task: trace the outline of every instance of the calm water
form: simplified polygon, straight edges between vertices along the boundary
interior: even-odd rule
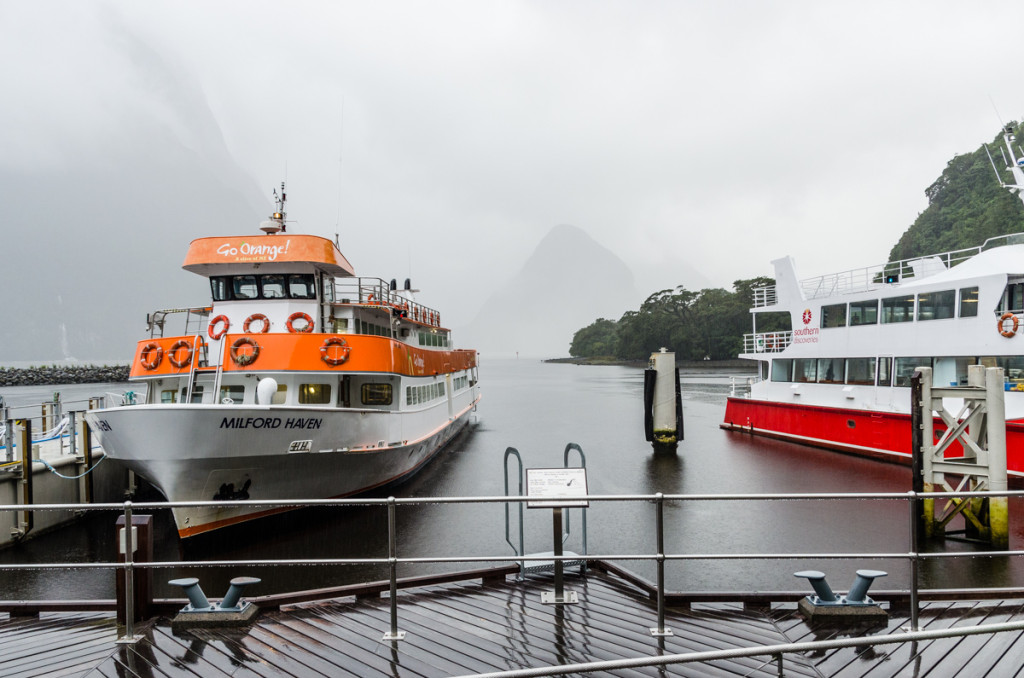
[[[905,491],[910,488],[909,468],[719,430],[730,378],[710,373],[684,375],[686,439],[675,454],[654,454],[643,438],[642,371],[636,368],[579,366],[508,360],[483,362],[484,397],[473,425],[414,478],[394,491],[398,497],[487,496],[504,494],[502,459],[507,446],[518,448],[526,467],[561,466],[565,444],[575,441],[585,451],[590,494],[820,492]],[[908,509],[902,502],[852,501],[789,501],[785,502],[693,501],[666,505],[666,548],[669,553],[908,552]],[[330,557],[381,557],[386,555],[386,513],[380,508],[350,507],[298,511],[179,542],[168,512],[157,513],[157,560]],[[825,571],[836,588],[847,587],[858,567],[878,568],[891,573],[880,588],[906,587],[908,566],[902,561],[864,560],[841,562],[754,559],[674,562],[667,566],[668,587],[677,590],[792,590],[804,587],[791,573],[811,567]],[[398,509],[399,556],[508,555],[502,505],[405,506]],[[0,562],[112,561],[113,514],[93,514],[77,525],[0,552]],[[594,503],[588,513],[588,545],[590,554],[619,555],[655,552],[654,509],[650,503]],[[220,595],[230,577],[246,574],[263,578],[259,593],[329,586],[385,578],[385,570],[375,565],[194,570],[210,595]],[[12,598],[66,598],[113,597],[113,576],[108,572],[63,572],[46,576],[9,572],[3,572],[5,595]],[[958,559],[922,567],[923,587],[1014,586],[1024,582],[1024,565],[1009,565],[1005,559]],[[1,390],[9,403],[38,402],[60,389],[65,401],[97,393],[124,391],[124,384]],[[551,510],[526,510],[527,552],[551,551]],[[1024,545],[1024,510],[1011,503],[1011,548]],[[428,564],[400,567],[399,576],[456,568],[452,565]],[[177,596],[162,582],[184,573],[164,570],[156,575],[157,596]],[[580,551],[580,516],[574,511],[568,549]],[[653,580],[654,565],[633,560],[621,564]],[[947,550],[972,550],[971,546],[947,541]]]

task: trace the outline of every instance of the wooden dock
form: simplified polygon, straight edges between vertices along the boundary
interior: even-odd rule
[[[649,628],[657,626],[656,607],[645,592],[614,574],[591,570],[585,577],[566,575],[566,588],[578,592],[578,605],[542,605],[541,593],[552,589],[551,575],[485,584],[479,581],[438,584],[399,590],[398,626],[407,636],[397,643],[381,640],[389,625],[389,600],[385,597],[345,598],[305,603],[262,612],[251,626],[239,629],[196,629],[173,633],[168,616],[158,617],[135,627],[143,639],[133,644],[119,644],[114,614],[106,612],[46,612],[34,617],[0,615],[0,675],[7,677],[80,676],[91,678],[231,676],[241,678],[293,676],[424,677],[462,675],[580,663],[897,633],[910,619],[892,612],[887,624],[855,629],[812,628],[797,614],[795,602],[746,608],[740,603],[694,604],[689,608],[668,608],[665,619],[674,635],[654,638]],[[784,655],[784,675],[816,677],[949,676],[1024,676],[1024,632],[1008,632],[901,644]],[[1024,617],[1024,600],[972,601],[927,602],[919,613],[922,631],[1001,622]],[[761,656],[592,673],[587,675],[644,676],[778,676],[780,671],[772,656]]]

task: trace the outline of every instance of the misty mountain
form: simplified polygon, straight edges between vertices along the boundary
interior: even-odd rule
[[[549,357],[567,356],[574,331],[601,317],[618,319],[624,311],[638,304],[640,299],[635,287],[633,274],[615,254],[597,243],[582,229],[569,225],[557,225],[543,238],[517,275],[498,289],[483,306],[475,319],[460,335],[458,345],[476,348],[486,355]]]
[[[204,279],[180,269],[190,240],[198,237],[254,232],[270,208],[269,187],[266,196],[232,159],[202,90],[152,49],[117,25],[105,26],[118,50],[103,66],[134,86],[82,96],[77,109],[64,107],[36,112],[49,128],[48,138],[28,140],[16,158],[9,155],[0,164],[0,199],[5,209],[0,252],[0,282],[4,287],[5,322],[0,325],[0,362],[72,359],[95,361],[130,360],[136,342],[144,337],[146,314],[158,309],[208,305],[210,296]],[[100,106],[106,115],[84,132],[76,113]]]

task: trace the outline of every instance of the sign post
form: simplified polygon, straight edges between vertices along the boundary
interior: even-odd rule
[[[586,469],[582,467],[542,468],[526,469],[527,494],[529,498],[526,508],[553,508],[553,546],[555,591],[542,593],[541,600],[543,604],[565,604],[578,603],[578,594],[573,591],[565,592],[563,586],[563,562],[561,558],[563,554],[562,544],[563,538],[563,508],[587,508],[590,503],[586,500],[587,490]]]

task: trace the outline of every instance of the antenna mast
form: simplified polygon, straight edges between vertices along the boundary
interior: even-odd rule
[[[1013,144],[1016,140],[1013,130],[1013,124],[1003,126],[1003,138],[1009,157],[1008,162],[1003,152],[1003,159],[1006,164],[1006,168],[1012,175],[1013,183],[1005,183],[1000,176],[987,145],[985,147],[991,164],[1001,187],[1004,187],[1024,201],[1024,153],[1018,145],[1016,153]]]
[[[262,222],[259,228],[268,234],[274,234],[286,231],[286,216],[285,205],[286,201],[285,182],[281,182],[280,196],[275,188],[273,192],[276,207],[275,212],[271,215],[270,219]]]

